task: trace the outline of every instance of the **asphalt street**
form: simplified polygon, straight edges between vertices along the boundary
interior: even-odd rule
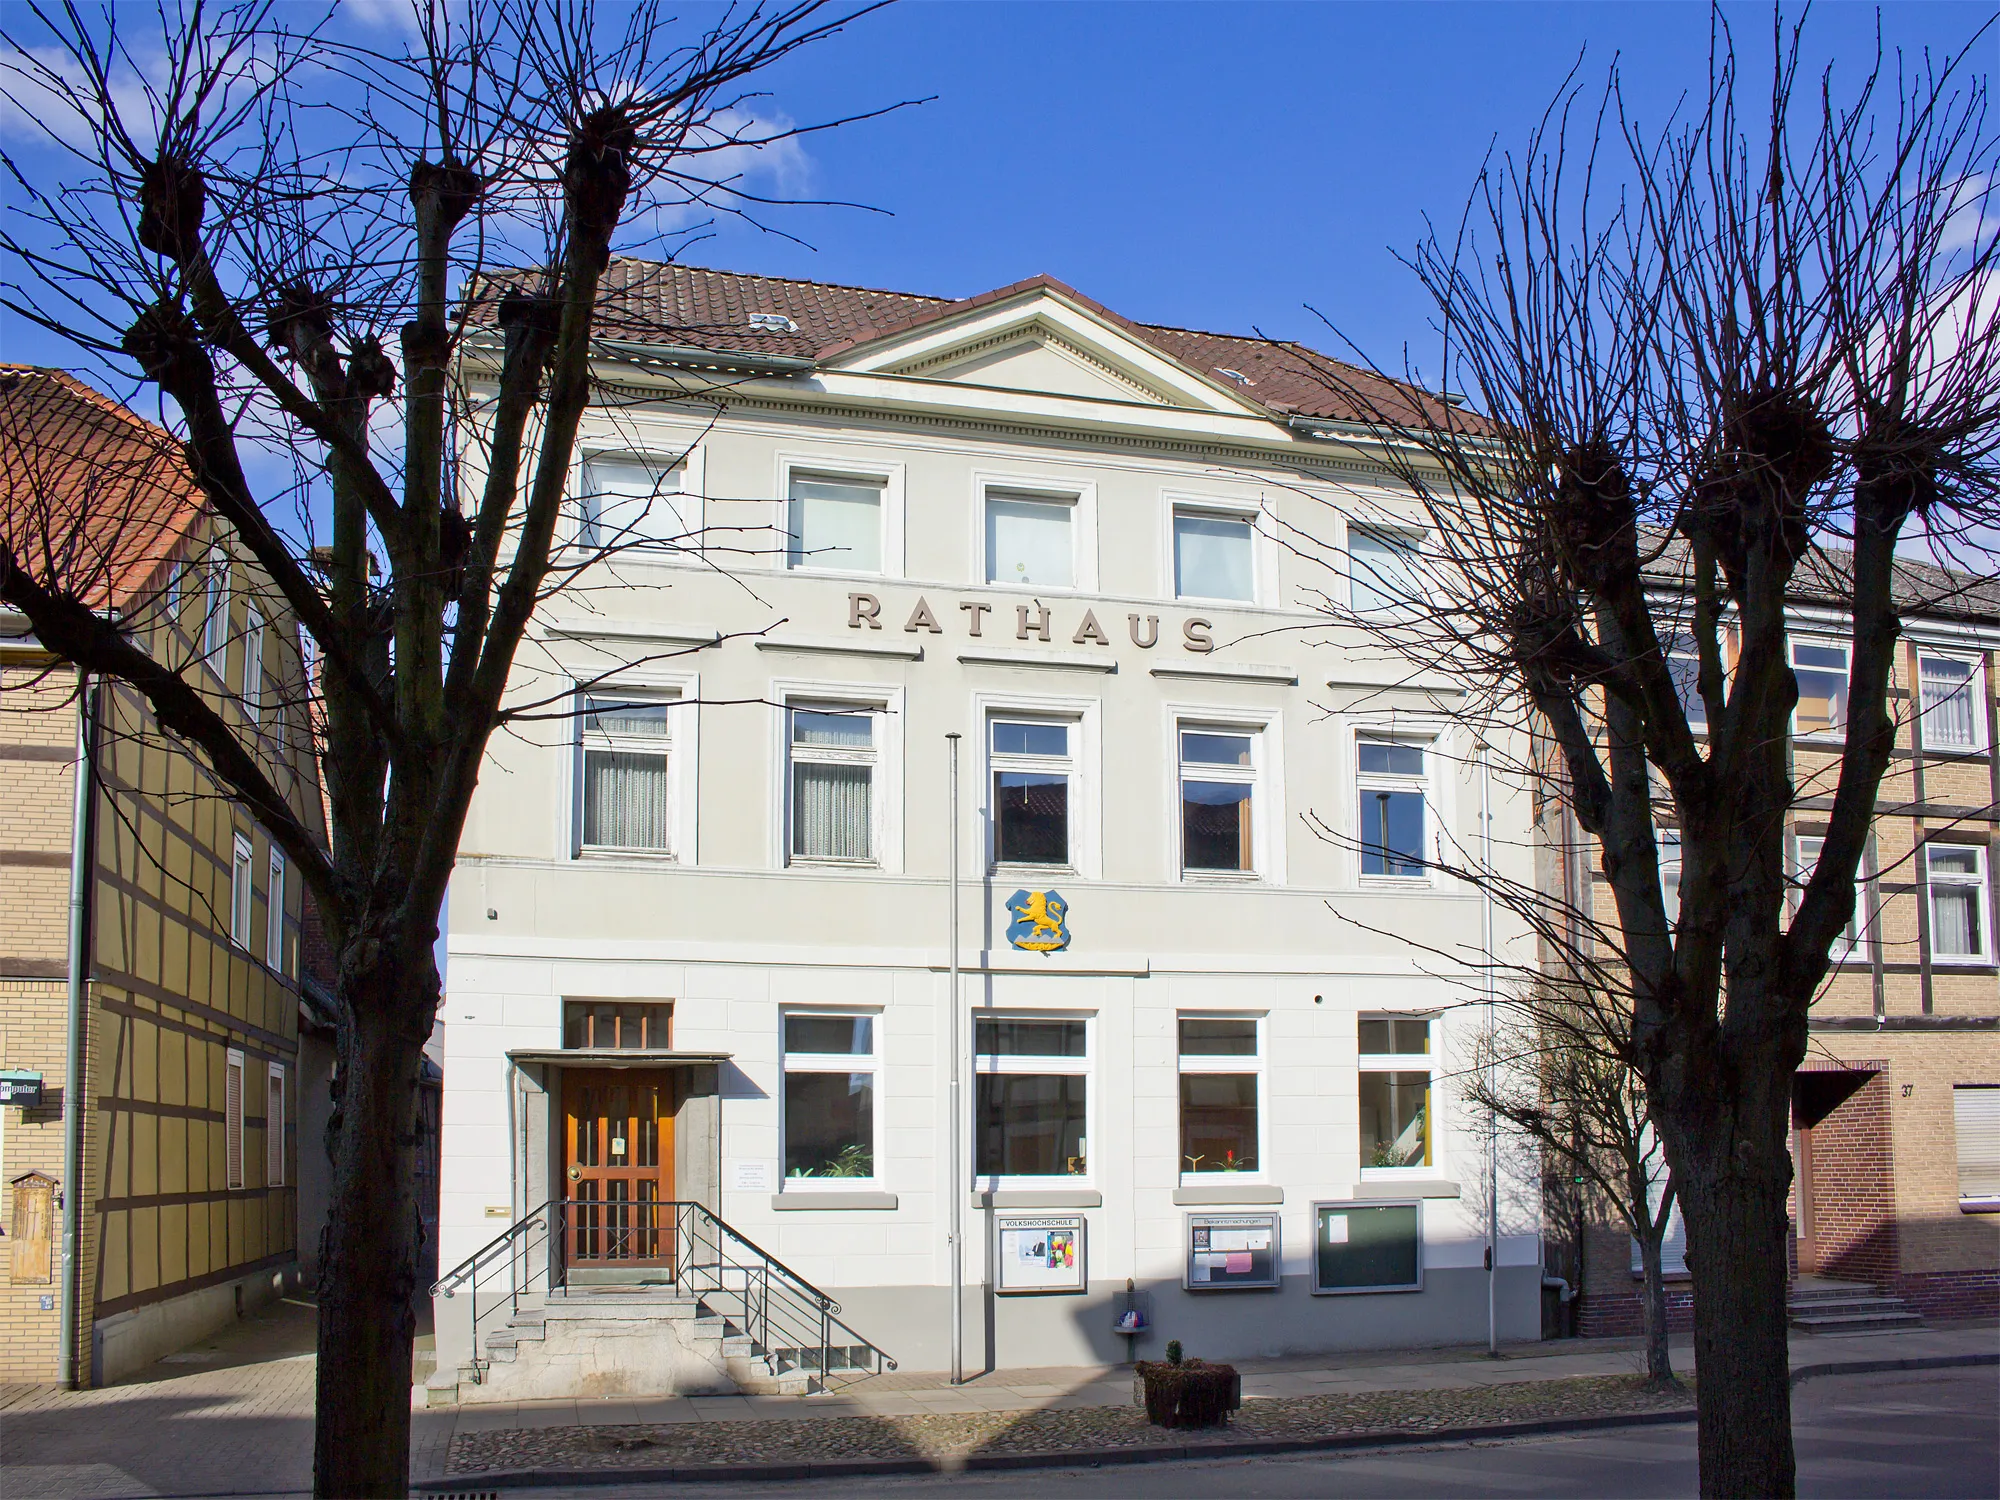
[[[675,1485],[676,1496],[731,1496],[746,1500],[775,1496],[867,1493],[888,1500],[938,1495],[1138,1497],[1193,1496],[1262,1497],[1635,1497],[1692,1497],[1698,1488],[1694,1428],[1689,1424],[1563,1437],[1528,1438],[1327,1455],[852,1480]],[[1793,1393],[1800,1496],[1837,1500],[1908,1500],[2000,1496],[2000,1368],[1984,1367],[1820,1378],[1804,1383]],[[581,1488],[509,1489],[507,1497],[568,1496],[613,1500],[660,1493],[652,1486],[594,1485]]]

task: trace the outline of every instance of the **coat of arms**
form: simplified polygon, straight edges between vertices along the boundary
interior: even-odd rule
[[[1067,903],[1056,891],[1033,891],[1019,890],[1005,903],[1015,919],[1005,931],[1009,941],[1015,948],[1044,953],[1065,948],[1070,943],[1070,934],[1066,924]]]

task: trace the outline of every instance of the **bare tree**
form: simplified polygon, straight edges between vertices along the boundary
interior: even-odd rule
[[[321,700],[315,704],[332,845],[274,787],[187,663],[153,658],[139,644],[144,621],[110,615],[58,546],[0,551],[0,597],[26,616],[41,641],[85,670],[127,680],[282,846],[322,913],[334,952],[339,1061],[320,1305],[315,1484],[320,1495],[398,1495],[406,1490],[412,1322],[420,1229],[412,1186],[418,1077],[441,991],[432,945],[463,822],[515,656],[536,606],[622,542],[554,555],[600,330],[600,287],[614,244],[653,243],[702,214],[755,212],[743,162],[800,131],[758,123],[749,90],[759,75],[873,7],[804,1],[728,7],[700,26],[671,21],[649,2],[602,14],[587,0],[418,1],[400,38],[264,1],[165,0],[136,34],[120,7],[89,13],[64,0],[14,9],[0,82],[17,117],[42,122],[47,149],[4,159],[25,200],[1,238],[9,310],[66,338],[109,378],[155,392],[208,504],[313,643]],[[473,348],[491,371],[477,403],[450,376]]]
[[[1774,22],[1769,76],[1746,79],[1718,15],[1708,88],[1658,129],[1629,115],[1615,68],[1600,97],[1569,85],[1518,155],[1490,160],[1461,222],[1426,238],[1408,261],[1437,307],[1449,401],[1427,402],[1328,360],[1322,378],[1368,416],[1336,436],[1367,443],[1409,492],[1428,539],[1425,556],[1379,564],[1366,610],[1328,604],[1403,660],[1476,684],[1468,715],[1535,726],[1551,753],[1514,768],[1600,858],[1609,911],[1588,890],[1557,896],[1500,892],[1569,961],[1619,969],[1621,1050],[1642,1078],[1685,1216],[1694,1295],[1702,1493],[1776,1495],[1793,1493],[1785,1296],[1791,1082],[1833,943],[1854,915],[1855,879],[1894,742],[1893,653],[1906,614],[1952,615],[1992,569],[2000,411],[2000,175],[1985,78],[1956,58],[1876,58],[1857,83],[1801,74],[1802,34]],[[1791,719],[1800,694],[1787,649],[1787,608],[1802,601],[1840,612],[1852,633],[1844,741],[1807,790],[1830,804],[1821,858],[1803,884],[1786,879],[1786,826],[1797,799]],[[1445,852],[1441,861],[1492,890],[1499,876]],[[1669,910],[1662,866],[1677,879],[1678,910]]]
[[[1474,1111],[1493,1116],[1534,1144],[1550,1164],[1559,1167],[1610,1208],[1640,1247],[1644,1330],[1648,1380],[1663,1385],[1675,1383],[1670,1357],[1663,1256],[1674,1203],[1673,1185],[1649,1111],[1643,1080],[1631,1065],[1620,1030],[1607,1033],[1602,1023],[1612,1012],[1591,995],[1575,993],[1571,985],[1544,980],[1531,993],[1515,995],[1496,1009],[1495,1025],[1477,1034],[1472,1065],[1459,1082],[1461,1095]]]

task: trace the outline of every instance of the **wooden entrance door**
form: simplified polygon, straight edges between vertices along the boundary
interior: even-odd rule
[[[1801,1126],[1795,1130],[1794,1185],[1796,1224],[1796,1267],[1800,1275],[1815,1274],[1819,1270],[1817,1247],[1814,1170],[1811,1127]]]
[[[608,1279],[603,1273],[647,1273],[637,1279],[654,1279],[674,1265],[672,1209],[674,1143],[675,1075],[663,1069],[565,1070],[563,1086],[565,1196],[569,1199],[565,1249],[570,1268],[593,1280]]]

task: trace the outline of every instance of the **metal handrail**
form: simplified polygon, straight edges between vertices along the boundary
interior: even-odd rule
[[[482,1370],[480,1322],[504,1305],[518,1312],[521,1296],[541,1286],[551,1293],[568,1287],[573,1263],[644,1264],[701,1300],[706,1310],[733,1322],[758,1350],[775,1359],[790,1358],[827,1379],[837,1351],[845,1369],[895,1369],[897,1361],[839,1317],[841,1304],[704,1206],[684,1200],[555,1199],[543,1203],[434,1282],[430,1294],[451,1299],[463,1291],[469,1296],[473,1368]],[[506,1285],[482,1316],[480,1308],[482,1287],[491,1295],[503,1267]],[[546,1255],[536,1255],[532,1235],[539,1229]]]

